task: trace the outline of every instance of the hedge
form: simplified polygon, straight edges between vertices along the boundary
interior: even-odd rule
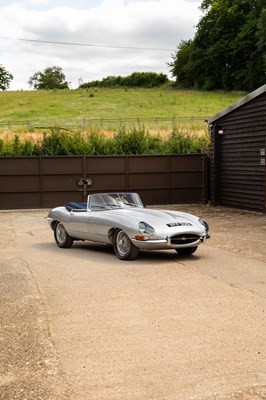
[[[70,155],[128,155],[161,154],[181,154],[207,152],[209,144],[209,137],[207,133],[201,136],[181,131],[174,129],[168,136],[157,134],[158,135],[150,134],[143,129],[133,129],[126,131],[124,127],[111,136],[96,132],[84,134],[83,132],[68,132],[60,130],[60,128],[53,128],[49,133],[44,132],[42,138],[36,141],[30,138],[24,139],[22,135],[16,134],[10,139],[0,139],[0,156],[47,156]]]

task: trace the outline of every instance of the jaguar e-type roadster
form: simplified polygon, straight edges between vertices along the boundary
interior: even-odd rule
[[[100,193],[88,195],[87,203],[69,203],[51,210],[46,218],[53,230],[56,244],[61,248],[70,248],[75,240],[84,240],[113,245],[116,254],[120,260],[133,260],[138,256],[139,250],[152,250],[173,249],[181,255],[190,255],[194,253],[199,245],[209,238],[208,225],[203,219],[187,213],[177,211],[146,208],[137,193]]]

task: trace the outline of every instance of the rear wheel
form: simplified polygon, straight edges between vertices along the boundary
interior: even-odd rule
[[[119,259],[124,260],[131,260],[136,259],[139,253],[139,249],[133,244],[127,235],[123,230],[119,230],[115,235],[114,240],[114,248],[115,252]]]
[[[73,242],[73,238],[70,237],[67,232],[64,226],[61,222],[58,222],[55,227],[54,234],[55,240],[58,247],[63,248],[69,248],[72,246]]]
[[[176,251],[177,252],[181,255],[191,255],[197,250],[197,246],[193,247],[189,247],[185,248],[175,249]]]

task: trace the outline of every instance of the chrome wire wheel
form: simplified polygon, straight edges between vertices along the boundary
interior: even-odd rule
[[[139,250],[131,241],[128,236],[123,230],[119,230],[116,234],[115,238],[114,245],[115,252],[118,257],[119,258],[123,260],[132,260],[136,258],[139,252]]]
[[[64,224],[58,223],[56,229],[56,238],[59,244],[64,244],[64,243],[66,239],[66,231],[63,225]]]
[[[121,256],[125,256],[128,252],[130,249],[130,241],[128,237],[125,232],[121,231],[120,231],[117,236],[116,241],[117,245],[117,249],[118,251]]]
[[[69,236],[63,224],[59,222],[56,225],[54,233],[55,240],[57,245],[62,248],[67,248],[71,247],[73,243],[73,239]]]

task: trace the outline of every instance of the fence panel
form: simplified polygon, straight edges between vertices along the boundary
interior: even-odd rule
[[[146,204],[205,203],[208,199],[208,184],[209,180],[208,157],[203,154],[194,154],[192,155],[112,156],[79,156],[39,157],[0,157],[0,209],[50,208],[71,201],[86,201],[87,195],[92,192],[119,191],[131,191],[138,192]]]

